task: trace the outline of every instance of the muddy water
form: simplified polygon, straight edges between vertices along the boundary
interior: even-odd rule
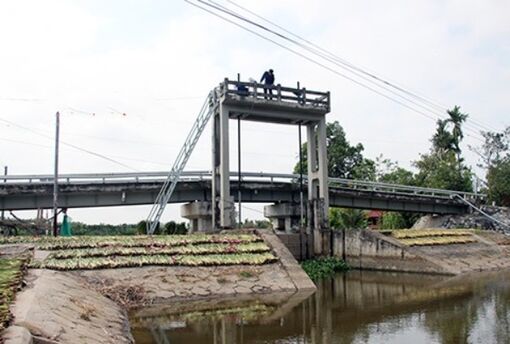
[[[164,307],[138,310],[132,314],[132,331],[137,343],[279,343],[453,343],[510,343],[510,272],[489,273],[455,278],[412,274],[351,271],[320,282],[316,294],[308,295],[264,297],[258,300],[240,299],[188,302],[169,305]]]

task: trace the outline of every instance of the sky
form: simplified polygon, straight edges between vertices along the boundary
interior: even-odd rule
[[[55,112],[61,112],[61,141],[104,155],[121,163],[117,164],[66,146],[61,146],[60,173],[83,173],[169,170],[208,92],[226,77],[259,78],[265,69],[274,68],[277,83],[293,87],[298,82],[308,89],[331,92],[332,108],[327,121],[340,121],[351,144],[362,143],[367,157],[374,159],[381,154],[407,168],[430,148],[430,139],[435,129],[435,121],[376,94],[346,79],[179,0],[44,1],[0,0],[0,166],[8,166],[10,174],[48,174],[53,172],[53,144]],[[478,123],[491,130],[500,130],[509,125],[510,45],[510,1],[419,0],[371,1],[237,0],[236,2],[353,63],[448,107],[458,106],[470,115],[470,127],[463,145],[467,163],[475,166],[477,159],[467,146],[481,144]],[[290,173],[297,160],[297,127],[245,122],[242,126],[243,171]],[[92,223],[134,223],[146,217],[149,207],[72,209],[69,214],[74,220]],[[210,131],[208,127],[188,163],[187,170],[210,170]],[[179,219],[179,205],[169,205],[162,220]],[[261,204],[245,210],[243,217],[261,218]],[[231,144],[232,166],[236,166],[237,147]],[[233,125],[232,142],[238,133]],[[224,5],[230,4],[223,0],[215,0]],[[19,216],[33,216],[30,211]]]

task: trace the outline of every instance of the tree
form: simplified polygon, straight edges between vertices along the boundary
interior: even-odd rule
[[[479,147],[469,147],[472,151],[476,153],[480,158],[478,166],[486,171],[487,191],[490,201],[494,202],[499,205],[510,206],[510,126],[500,132],[481,131],[481,134],[484,138],[484,143]]]
[[[468,115],[460,112],[460,107],[456,106],[451,110],[447,111],[449,118],[445,120],[438,120],[436,131],[431,140],[432,146],[429,154],[422,154],[419,160],[414,162],[414,166],[418,168],[418,172],[415,176],[416,185],[420,186],[453,190],[460,191],[472,191],[472,176],[471,169],[464,165],[461,155],[460,143],[463,137],[462,126],[463,122],[467,119]],[[450,123],[452,128],[448,129]]]
[[[399,166],[397,162],[386,159],[381,155],[376,158],[377,172],[377,181],[387,183],[412,186],[416,185],[416,179],[413,172]],[[384,212],[381,219],[380,227],[383,229],[389,229],[410,228],[420,216],[418,213],[406,212]]]
[[[452,141],[453,150],[457,156],[459,161],[461,160],[460,155],[461,154],[460,143],[464,137],[462,129],[462,124],[468,119],[468,114],[462,113],[460,111],[460,107],[455,105],[452,110],[447,111],[449,117],[448,121],[453,125],[452,132],[453,143]]]
[[[327,137],[328,167],[328,173],[330,177],[371,180],[375,180],[375,164],[372,160],[364,158],[362,153],[364,149],[363,145],[359,143],[353,147],[346,138],[345,132],[339,123],[336,121],[331,123],[327,123],[326,133]],[[303,158],[303,173],[307,174],[307,154],[306,143],[301,147]],[[294,169],[294,173],[300,173],[300,165],[298,161]]]
[[[357,209],[341,208],[329,208],[329,217],[330,227],[333,229],[363,229],[367,228],[368,224],[366,212],[362,210]]]
[[[245,219],[243,223],[242,224],[242,228],[253,228],[264,229],[271,228],[271,222],[267,220],[257,220]]]
[[[188,229],[185,222],[178,223],[174,221],[169,221],[169,222],[165,224],[164,229],[165,227],[165,232],[164,234],[172,235],[177,234],[186,234]]]
[[[405,169],[399,166],[397,162],[383,157],[382,154],[376,158],[376,177],[377,181],[386,183],[406,185],[415,185],[415,178],[413,172]]]
[[[454,106],[452,110],[447,110],[448,118],[437,121],[437,129],[431,140],[433,145],[433,151],[439,155],[448,154],[450,151],[455,153],[459,161],[461,160],[460,156],[461,152],[460,144],[464,136],[462,129],[462,125],[468,117],[468,114],[462,113],[459,106]]]
[[[489,200],[499,205],[504,206],[510,206],[510,157],[506,157],[506,158],[499,161],[489,168],[487,175],[488,193]]]
[[[437,153],[433,152],[434,153],[421,155],[421,159],[413,163],[419,169],[415,179],[418,186],[451,190],[470,192],[473,190],[472,183],[472,174],[470,169],[461,162],[458,161],[454,152],[449,152],[443,156],[438,155]]]
[[[147,233],[147,221],[145,220],[142,220],[136,225],[137,233],[143,235]],[[161,224],[162,223],[158,222],[153,234],[157,235],[161,234]]]
[[[401,213],[397,212],[384,212],[381,219],[380,225],[381,229],[401,229],[408,228],[410,227],[407,222],[405,218]]]
[[[468,146],[469,148],[479,156],[480,162],[477,166],[486,170],[500,162],[504,158],[509,156],[510,140],[510,125],[506,129],[501,132],[497,132],[481,131],[481,134],[484,138],[484,143],[479,147]]]

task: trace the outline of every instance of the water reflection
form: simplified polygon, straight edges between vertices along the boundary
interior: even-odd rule
[[[458,277],[432,276],[412,274],[352,271],[321,282],[316,293],[310,296],[271,295],[259,296],[257,300],[242,298],[176,303],[162,307],[144,309],[133,312],[132,319],[133,334],[138,343],[341,343],[510,343],[510,272],[504,272]]]

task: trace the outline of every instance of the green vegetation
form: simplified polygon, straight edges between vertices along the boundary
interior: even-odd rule
[[[447,236],[464,236],[473,234],[473,230],[467,229],[426,229],[416,230],[413,229],[409,230],[396,230],[392,231],[392,236],[398,239],[413,238],[429,237],[436,236],[434,237]]]
[[[89,236],[67,237],[51,237],[47,236],[41,237],[30,237],[26,236],[18,237],[0,237],[0,244],[19,243],[34,243],[39,249],[46,250],[79,249],[79,248],[116,247],[157,247],[182,246],[192,244],[201,244],[224,243],[237,244],[263,241],[259,236],[252,234],[230,234],[216,235],[194,234],[192,235],[154,236],[147,236],[143,235],[137,236]]]
[[[458,244],[462,244],[471,243],[477,241],[470,235],[459,235],[457,236],[451,236],[429,237],[412,238],[404,239],[400,239],[401,242],[409,246],[426,246],[441,245]]]
[[[476,240],[473,236],[474,231],[469,229],[424,229],[422,230],[392,230],[391,235],[402,243],[409,246],[425,246],[438,245],[461,244],[476,242]]]
[[[0,333],[5,328],[6,328],[11,318],[11,315],[9,311],[9,304],[13,301],[15,293],[21,283],[24,268],[26,260],[20,259],[2,259],[0,261]]]
[[[32,267],[62,270],[91,269],[130,267],[147,265],[184,266],[241,265],[261,265],[278,260],[270,251],[269,246],[258,236],[254,234],[229,234],[215,235],[193,234],[191,235],[152,236],[90,236],[68,237],[8,237],[0,238],[0,243],[34,243],[38,249],[52,251],[43,261],[31,262]]]
[[[270,251],[270,248],[263,242],[255,243],[241,243],[237,244],[223,243],[218,243],[194,245],[192,244],[177,246],[147,247],[124,247],[120,246],[114,247],[92,248],[78,249],[60,250],[50,254],[49,258],[59,259],[74,258],[102,257],[115,256],[133,256],[156,255],[194,255],[240,253],[258,253]]]
[[[502,206],[510,206],[510,126],[499,132],[488,132],[482,131],[481,134],[484,138],[484,143],[478,147],[470,147],[470,149],[478,155],[480,159],[478,166],[486,171],[485,177],[487,182],[485,186],[485,190],[488,194],[490,201]]]
[[[409,227],[408,222],[402,213],[396,212],[384,212],[381,219],[380,228],[383,229],[400,229],[407,228]]]
[[[447,111],[447,118],[437,121],[437,128],[431,139],[432,145],[430,151],[425,154],[421,154],[418,160],[413,162],[416,172],[410,171],[398,166],[397,162],[379,156],[375,161],[367,158],[363,154],[364,148],[362,144],[351,145],[347,139],[345,132],[338,122],[327,123],[328,174],[332,177],[349,178],[415,186],[438,188],[461,191],[472,191],[472,173],[470,168],[465,165],[460,146],[464,136],[462,127],[468,116],[460,111],[460,107],[456,106],[452,109]],[[331,224],[332,228],[366,228],[362,212],[341,209],[330,212]],[[382,224],[384,228],[404,228],[412,226],[419,216],[412,213],[392,213],[383,217]],[[307,158],[306,143],[302,147],[303,158],[302,169],[306,174],[307,166],[306,156]],[[294,168],[294,173],[300,173],[300,165],[298,162]]]
[[[431,140],[432,146],[428,154],[422,154],[419,160],[413,163],[419,172],[415,175],[416,185],[420,186],[468,192],[472,191],[472,174],[471,169],[464,164],[464,160],[461,155],[460,144],[464,136],[462,130],[462,125],[466,120],[468,115],[460,112],[460,107],[456,106],[451,110],[447,110],[448,118],[437,121],[437,126],[436,131]]]
[[[488,170],[487,175],[488,195],[490,201],[494,202],[499,205],[503,206],[510,207],[510,157],[507,157],[499,162]]]
[[[36,262],[32,263],[32,267],[59,270],[98,269],[129,267],[136,267],[148,265],[173,266],[207,266],[230,265],[260,265],[277,261],[277,258],[272,253],[266,252],[264,253],[239,253],[200,255],[161,255],[119,256],[111,256],[80,258],[70,258],[62,259],[48,258],[41,262]]]
[[[367,228],[368,224],[366,213],[365,211],[357,209],[339,208],[329,208],[329,221],[331,228],[338,230],[345,229],[363,229]]]
[[[308,275],[311,279],[315,281],[325,278],[330,277],[337,272],[345,271],[349,269],[348,265],[342,260],[338,258],[334,257],[323,257],[325,258],[320,258],[303,261],[301,265],[303,269]]]
[[[371,180],[375,179],[375,164],[373,160],[368,159],[363,156],[364,146],[360,143],[352,146],[347,139],[345,132],[340,123],[336,121],[331,123],[327,123],[326,133],[327,139],[328,165],[328,173],[330,177]],[[301,147],[303,159],[302,165],[304,174],[307,174],[307,152],[306,143]],[[300,166],[298,161],[294,169],[294,173],[300,173]]]

